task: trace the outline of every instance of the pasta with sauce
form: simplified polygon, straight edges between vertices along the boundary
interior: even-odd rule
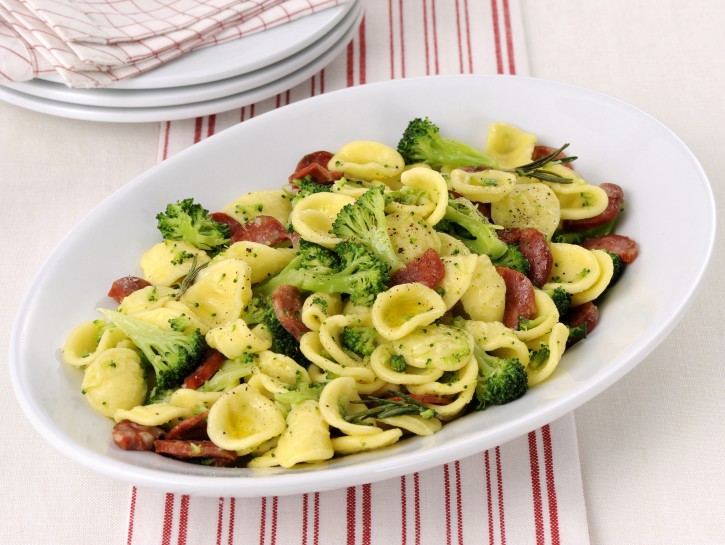
[[[383,448],[407,437],[433,435],[448,422],[493,404],[510,403],[555,373],[567,348],[590,332],[598,319],[600,301],[637,253],[636,243],[622,236],[611,243],[615,222],[622,209],[623,191],[613,184],[593,185],[583,179],[559,150],[538,145],[536,136],[504,123],[493,123],[488,130],[485,164],[410,161],[407,147],[366,140],[348,142],[334,152],[317,151],[302,158],[284,189],[248,192],[204,219],[227,236],[219,246],[203,250],[184,239],[164,239],[140,256],[139,275],[113,285],[114,310],[159,338],[199,336],[205,349],[185,375],[176,377],[172,387],[159,388],[159,368],[171,349],[160,341],[148,347],[126,321],[95,319],[73,327],[63,347],[63,361],[83,372],[83,393],[92,409],[118,423],[113,434],[118,445],[149,443],[124,440],[124,435],[143,427],[153,428],[158,454],[209,465],[294,468],[368,450]]]

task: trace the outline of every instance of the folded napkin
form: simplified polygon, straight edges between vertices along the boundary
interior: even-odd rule
[[[0,0],[0,81],[24,81],[43,74],[57,72],[68,86],[81,88],[108,87],[119,81],[145,72],[198,48],[240,38],[352,0],[177,0],[136,2],[107,0],[88,2],[80,0]]]
[[[290,496],[254,498],[204,498],[131,487],[126,541],[127,545],[254,543],[262,545],[406,545],[436,545],[469,543],[559,545],[587,545],[589,540],[574,419],[571,413],[520,438],[478,454],[425,471],[370,484]],[[263,102],[219,114],[161,124],[158,155],[161,161],[223,129],[289,103],[328,91],[359,84],[412,76],[459,73],[527,74],[528,68],[518,0],[438,0],[434,2],[384,2],[373,0],[367,3],[365,17],[356,36],[343,54],[310,80]]]
[[[258,543],[262,545],[308,544],[313,545],[380,545],[405,544],[440,545],[455,543],[586,545],[589,541],[585,509],[582,497],[581,480],[573,416],[569,415],[521,438],[473,456],[428,470],[376,483],[298,495],[255,498],[209,498],[167,493],[132,487],[126,541],[128,545],[169,544]]]

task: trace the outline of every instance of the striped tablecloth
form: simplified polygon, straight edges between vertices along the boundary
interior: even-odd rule
[[[262,498],[204,498],[131,487],[126,542],[130,545],[152,544],[367,545],[521,544],[586,545],[589,540],[573,415],[568,415],[519,439],[465,459],[391,480],[325,492]],[[193,119],[161,123],[158,151],[160,161],[228,127],[284,105],[329,91],[372,82],[425,75],[468,73],[528,74],[528,66],[518,0],[368,0],[364,22],[345,52],[307,82],[263,102],[232,111]]]

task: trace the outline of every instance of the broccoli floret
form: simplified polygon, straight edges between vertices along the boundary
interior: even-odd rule
[[[509,246],[498,238],[495,228],[470,200],[462,197],[450,199],[444,217],[435,228],[460,240],[474,253],[487,255],[493,260],[504,257],[509,251]]]
[[[200,249],[207,251],[216,251],[228,247],[230,240],[230,231],[228,226],[211,218],[208,211],[199,204],[195,203],[191,197],[172,204],[168,204],[164,212],[157,214],[157,226],[165,240],[178,240],[187,242]]]
[[[566,344],[567,348],[586,338],[587,334],[586,323],[583,323],[578,326],[574,327],[569,327],[569,332]]]
[[[425,163],[435,169],[440,169],[444,167],[481,166],[496,167],[496,161],[470,146],[454,139],[442,137],[439,127],[427,118],[414,118],[407,126],[398,144],[397,149],[404,159],[406,164]]]
[[[359,244],[346,242],[338,244],[334,253],[310,242],[301,244],[298,255],[279,273],[257,287],[255,292],[264,295],[271,295],[275,288],[282,285],[292,285],[303,291],[329,293],[348,294],[353,304],[371,305],[376,295],[386,289],[386,283],[389,279],[387,265],[380,261],[363,246]]]
[[[275,393],[274,396],[275,400],[283,403],[292,404],[302,403],[303,401],[310,400],[319,400],[320,394],[324,386],[324,383],[313,382],[309,384],[304,382],[296,385],[293,389],[283,392]]]
[[[560,317],[565,316],[571,307],[571,295],[563,287],[558,286],[552,290],[547,290],[546,292],[552,299],[556,307]]]
[[[507,251],[501,256],[492,261],[494,265],[509,268],[518,271],[527,276],[530,268],[530,264],[528,260],[520,250],[516,244],[507,244]]]
[[[322,192],[331,192],[332,188],[331,184],[324,184],[316,183],[310,175],[294,181],[294,186],[298,189],[296,193],[293,194],[291,201],[292,206],[305,197],[312,194]]]
[[[377,333],[374,327],[358,327],[352,326],[343,328],[341,338],[342,346],[348,350],[362,357],[370,356],[376,347],[376,337]]]
[[[530,369],[538,369],[542,365],[547,362],[550,356],[550,350],[548,346],[543,343],[538,350],[529,350],[530,359],[528,365]]]
[[[144,357],[154,370],[156,379],[156,389],[163,390],[179,386],[201,361],[207,347],[203,337],[198,329],[189,334],[171,330],[164,330],[150,323],[135,317],[126,315],[116,311],[101,309],[100,312],[106,316],[112,323],[126,334],[136,347],[140,349]]]
[[[248,353],[236,359],[225,361],[215,374],[201,386],[197,390],[208,392],[220,392],[225,391],[239,385],[242,379],[252,374],[256,362],[258,358],[258,354]]]
[[[613,262],[613,274],[607,287],[605,290],[605,293],[619,280],[625,271],[626,267],[625,263],[620,256],[610,251],[605,250],[611,258]]]
[[[477,345],[474,345],[474,352],[479,368],[476,390],[476,410],[482,410],[491,405],[502,405],[513,401],[524,395],[528,388],[528,377],[524,367],[517,358],[500,358],[487,353]]]
[[[346,205],[338,214],[333,224],[332,232],[343,240],[361,244],[374,254],[393,271],[402,267],[403,263],[398,256],[393,246],[387,231],[387,222],[385,214],[385,202],[384,187],[380,185],[366,191],[353,203]]]

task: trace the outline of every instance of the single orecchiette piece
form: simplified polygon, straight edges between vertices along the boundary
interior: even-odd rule
[[[240,241],[233,244],[227,249],[213,258],[214,262],[226,259],[239,259],[246,262],[250,266],[251,274],[250,280],[253,284],[261,282],[281,271],[295,256],[295,250],[291,248],[274,248],[260,243],[248,241]]]
[[[195,258],[197,267],[210,261],[208,255],[203,251],[188,243],[181,241],[172,241],[168,240],[154,245],[142,255],[140,263],[144,280],[155,286],[170,286],[176,283],[190,272]]]
[[[416,367],[407,365],[405,358],[395,353],[395,348],[396,343],[392,341],[381,345],[376,348],[371,355],[370,366],[378,377],[388,383],[393,384],[416,385],[429,383],[437,380],[443,375],[444,371],[440,368],[428,367]]]
[[[246,353],[258,353],[269,349],[272,345],[272,337],[268,329],[264,325],[259,325],[251,330],[243,319],[239,318],[232,322],[209,330],[205,335],[205,339],[208,345],[222,353],[226,358],[231,359],[239,358]]]
[[[290,221],[295,230],[304,240],[322,245],[328,248],[332,248],[342,240],[331,233],[333,223],[341,209],[345,206],[354,202],[354,198],[341,194],[326,192],[310,194],[298,201],[290,215]]]
[[[322,416],[317,400],[307,400],[301,403],[293,405],[286,419],[287,427],[280,437],[275,450],[275,454],[280,466],[288,469],[299,463],[310,463],[329,459],[333,457],[334,453],[331,441],[328,423]]]
[[[348,178],[367,181],[382,180],[399,177],[403,170],[405,163],[401,155],[396,150],[385,144],[373,141],[353,141],[343,146],[330,160],[327,166],[331,171],[341,171]]]
[[[603,250],[591,250],[600,266],[600,272],[595,282],[588,289],[572,294],[571,301],[572,306],[578,306],[584,303],[594,300],[602,294],[609,285],[613,277],[614,271],[614,263],[610,254]]]
[[[284,224],[285,224],[291,210],[290,200],[286,192],[282,190],[261,190],[247,193],[241,196],[224,207],[223,211],[227,214],[243,224],[252,219],[260,215],[272,216]]]
[[[181,301],[190,307],[205,324],[211,328],[217,327],[231,322],[239,318],[243,310],[252,296],[250,267],[246,262],[236,259],[226,259],[209,265],[199,273],[195,281],[181,297]]]
[[[62,351],[64,361],[68,364],[77,367],[83,367],[92,363],[97,356],[107,350],[116,347],[118,343],[127,338],[125,334],[118,328],[103,320],[99,319],[81,323],[74,328],[67,338]]]
[[[548,291],[560,287],[572,295],[589,289],[593,286],[601,274],[599,261],[596,254],[592,251],[577,245],[565,243],[551,243],[550,248],[553,259],[553,264],[548,280],[541,288]]]
[[[463,254],[454,256],[445,256],[441,257],[444,267],[444,277],[439,286],[444,301],[448,310],[449,310],[457,303],[470,287],[475,274],[478,262],[478,256],[473,254]]]
[[[514,168],[529,163],[531,159],[536,142],[536,136],[526,133],[515,127],[504,123],[493,123],[488,127],[487,141],[485,151],[486,155],[496,160],[501,168]]]
[[[396,212],[386,216],[388,233],[392,244],[396,249],[398,257],[405,263],[409,263],[422,255],[427,249],[432,248],[437,252],[440,248],[440,239],[438,234],[426,220],[416,214]]]
[[[134,351],[127,348],[111,348],[97,355],[92,363],[85,369],[82,384],[82,391],[87,401],[95,411],[107,417],[112,417],[118,409],[130,409],[141,404],[145,400],[147,388],[140,356]]]
[[[426,210],[425,214],[418,212],[419,216],[424,218],[431,225],[435,225],[442,219],[445,214],[448,201],[448,189],[447,184],[443,176],[438,172],[432,169],[423,167],[408,168],[401,174],[401,182],[404,188],[410,188],[422,192],[416,204],[413,209],[424,206]]]
[[[480,254],[477,258],[475,271],[469,287],[460,298],[463,308],[471,319],[487,322],[502,321],[504,317],[506,288],[503,278],[499,275],[488,256]]]
[[[547,334],[528,343],[530,349],[536,351],[544,349],[548,350],[548,357],[544,360],[536,365],[531,364],[527,367],[528,383],[529,387],[534,386],[547,379],[554,371],[557,367],[566,348],[566,344],[569,333],[567,326],[561,323],[556,323]]]
[[[372,321],[373,325],[380,335],[386,339],[391,340],[399,339],[412,332],[420,326],[427,325],[439,318],[446,312],[446,305],[441,296],[434,290],[419,283],[409,283],[395,286],[377,296],[372,308]]]
[[[193,415],[193,411],[189,408],[173,405],[167,402],[160,402],[147,405],[138,405],[128,410],[120,409],[115,412],[113,417],[116,422],[124,420],[129,420],[141,425],[152,426],[161,426],[180,419],[184,419]]]
[[[207,420],[207,429],[209,437],[220,448],[237,451],[241,455],[251,452],[257,446],[272,438],[281,434],[284,430],[286,425],[284,417],[271,400],[253,389],[248,384],[244,383],[224,393],[210,408]]]
[[[445,325],[426,325],[392,343],[394,353],[404,358],[407,365],[422,369],[438,369],[444,371],[454,371],[465,366],[473,353],[474,341],[473,336],[465,330]]]
[[[346,420],[346,416],[352,416],[365,410],[365,405],[361,403],[354,379],[350,377],[339,377],[332,380],[325,385],[320,395],[319,406],[321,414],[328,424],[338,429],[347,435],[369,436],[382,433],[382,429],[375,426],[352,423]]]
[[[536,311],[535,315],[532,319],[527,321],[527,327],[516,330],[515,332],[519,339],[525,342],[547,334],[558,321],[560,316],[556,306],[550,296],[542,290],[534,289],[534,296]]]
[[[167,286],[147,286],[124,297],[117,309],[125,314],[132,315],[162,307],[174,300],[177,290]]]
[[[462,169],[453,169],[450,174],[450,178],[452,189],[472,201],[488,203],[497,201],[501,199],[514,189],[516,182],[516,175],[512,173],[491,169],[472,172]]]
[[[332,439],[332,445],[335,452],[342,455],[346,455],[366,451],[379,449],[396,443],[402,435],[402,429],[394,428],[372,436],[368,435],[349,435],[338,437]]]
[[[329,317],[338,314],[342,313],[342,302],[340,294],[330,294],[318,292],[312,294],[305,299],[301,312],[301,318],[303,323],[312,331],[319,331],[322,322]]]
[[[534,182],[535,183],[519,183],[506,195],[501,199],[491,204],[491,216],[494,223],[506,227],[524,228],[531,227],[539,229],[549,241],[561,221],[560,205],[556,194],[546,184]]]

